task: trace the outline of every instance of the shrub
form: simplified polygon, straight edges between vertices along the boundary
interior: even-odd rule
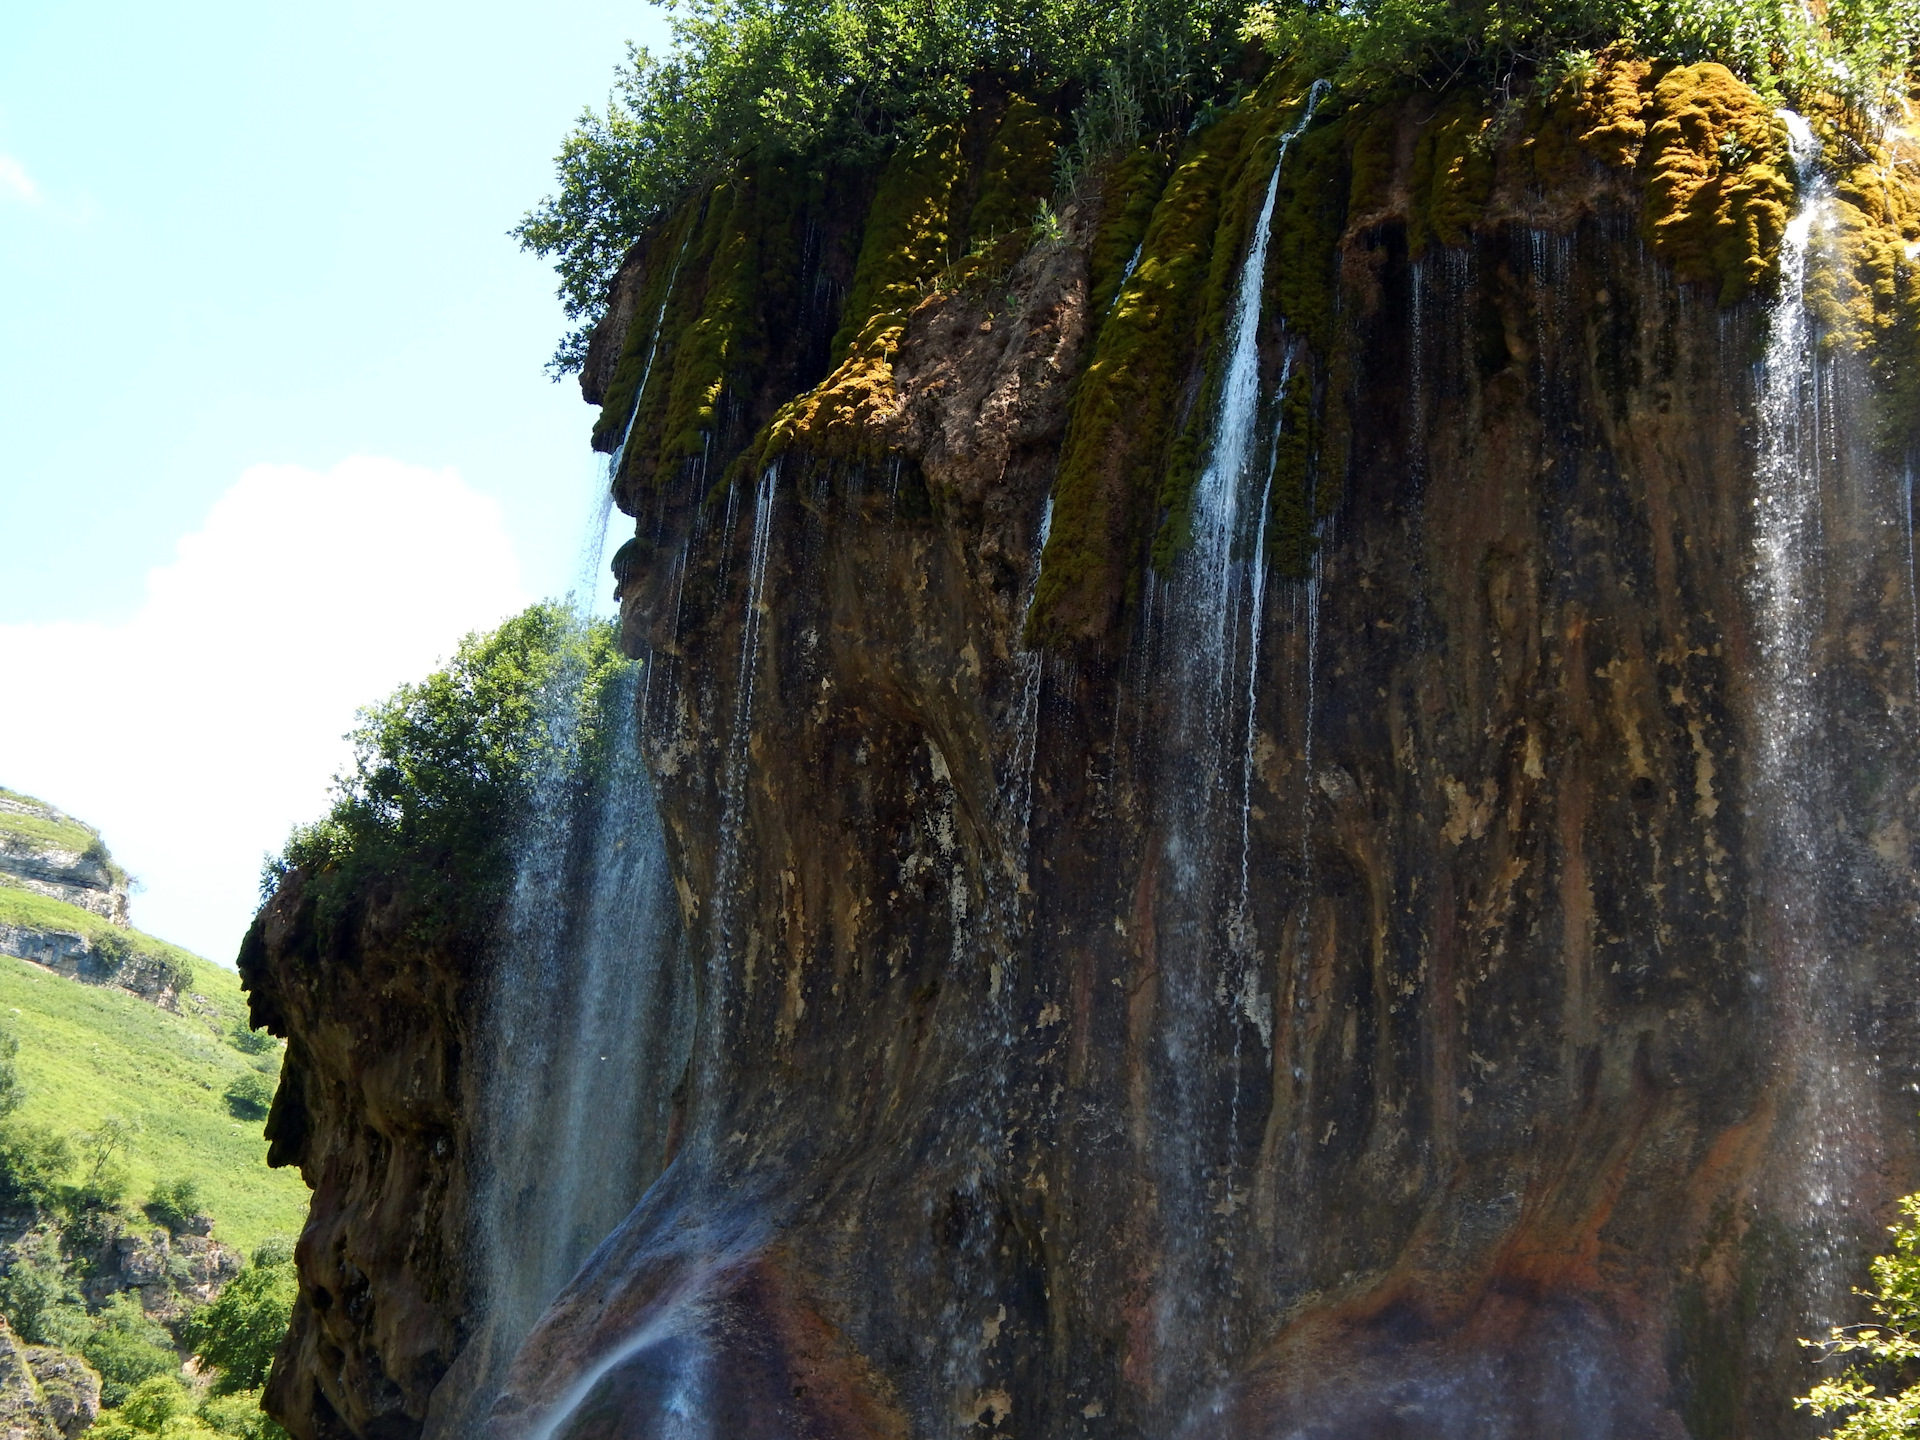
[[[582,783],[604,755],[615,680],[631,671],[615,650],[611,625],[582,621],[565,607],[540,603],[488,634],[467,636],[449,666],[360,714],[352,770],[336,779],[329,815],[295,831],[282,854],[266,863],[262,895],[270,895],[296,867],[308,875],[322,920],[341,914],[363,879],[374,873],[392,879],[413,905],[417,933],[441,933],[464,926],[481,932],[507,885],[511,836],[533,790],[563,770]]]
[[[70,1142],[47,1127],[10,1117],[0,1122],[0,1202],[46,1208],[57,1196],[60,1182],[72,1165],[73,1157]]]
[[[287,1432],[261,1409],[262,1392],[257,1388],[209,1397],[198,1409],[198,1418],[213,1432],[236,1440],[287,1440]]]
[[[236,1118],[247,1120],[263,1120],[270,1111],[276,1088],[273,1081],[256,1071],[241,1072],[227,1087],[223,1095],[230,1111]]]
[[[147,1215],[158,1223],[166,1225],[170,1231],[177,1231],[200,1213],[200,1197],[198,1183],[189,1176],[156,1182],[145,1208]]]
[[[78,1346],[82,1355],[102,1377],[102,1403],[111,1406],[121,1405],[143,1382],[172,1375],[178,1368],[178,1359],[166,1330],[146,1316],[137,1299],[125,1293],[115,1296],[93,1316],[93,1331]]]
[[[1877,1257],[1870,1266],[1874,1287],[1870,1307],[1877,1320],[1864,1325],[1834,1328],[1825,1341],[1801,1341],[1828,1356],[1857,1356],[1844,1373],[1796,1399],[1797,1405],[1823,1417],[1851,1412],[1830,1434],[1832,1440],[1903,1440],[1920,1430],[1920,1193],[1903,1197],[1898,1204],[1907,1222],[1889,1227],[1894,1243],[1891,1253]]]
[[[28,1236],[16,1245],[5,1273],[0,1275],[0,1310],[14,1330],[29,1343],[71,1346],[83,1339],[91,1330],[80,1296],[52,1236]]]
[[[121,1419],[138,1431],[158,1433],[168,1422],[191,1413],[193,1406],[191,1393],[178,1378],[166,1375],[156,1375],[139,1383],[119,1406]]]
[[[296,1272],[289,1259],[263,1265],[259,1260],[271,1257],[264,1245],[252,1263],[224,1288],[215,1300],[193,1317],[191,1343],[202,1366],[218,1369],[212,1388],[215,1394],[254,1390],[263,1385],[277,1349],[286,1333],[298,1288]]]
[[[264,1054],[275,1049],[277,1044],[275,1038],[265,1031],[249,1027],[246,1023],[236,1020],[227,1033],[228,1043],[241,1052],[250,1055]]]

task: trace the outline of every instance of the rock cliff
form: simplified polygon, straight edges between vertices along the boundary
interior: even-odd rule
[[[49,805],[18,793],[0,789],[0,873],[5,883],[80,908],[122,927],[129,923],[128,876],[111,859],[99,834]]]
[[[1916,214],[1906,153],[1789,127],[1722,70],[1612,59],[1517,117],[1471,91],[1327,99],[1283,74],[1196,135],[1114,160],[1041,230],[1024,223],[1050,186],[1051,116],[1005,98],[899,152],[877,176],[736,175],[635,246],[585,375],[635,538],[616,562],[626,647],[646,662],[640,741],[657,791],[695,1005],[690,1046],[617,1055],[673,1113],[634,1138],[659,1176],[527,1337],[484,1431],[492,1437],[765,1436],[1791,1436],[1810,1371],[1795,1338],[1845,1317],[1892,1197],[1916,1184],[1913,801],[1920,656],[1907,470]],[[383,920],[403,896],[322,925],[295,874],[258,919],[242,959],[258,1020],[291,1040],[271,1135],[316,1189],[294,1328],[269,1403],[301,1438],[455,1434],[478,1298],[463,1261],[482,1070],[485,953],[440,954]]]

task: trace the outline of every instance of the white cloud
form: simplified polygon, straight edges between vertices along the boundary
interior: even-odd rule
[[[111,849],[146,885],[134,902],[134,924],[229,964],[254,906],[260,859],[283,842],[291,825],[320,814],[356,708],[429,671],[470,630],[488,628],[525,605],[518,562],[497,503],[468,489],[453,470],[432,471],[381,458],[356,457],[322,473],[289,466],[255,466],[215,503],[201,528],[180,540],[173,563],[150,572],[143,605],[126,625],[62,624],[0,626],[0,673],[10,678],[0,713],[0,784],[32,793],[101,828]]]
[[[8,198],[28,204],[37,204],[42,197],[38,186],[21,162],[12,156],[0,152],[0,198]]]

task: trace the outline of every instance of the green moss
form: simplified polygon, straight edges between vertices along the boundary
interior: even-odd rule
[[[822,459],[877,460],[887,451],[884,425],[898,410],[891,363],[911,311],[949,260],[955,198],[966,173],[959,126],[940,126],[895,153],[881,179],[865,227],[841,326],[831,346],[836,368],[818,387],[784,404],[743,459],[756,470],[798,444]]]
[[[1281,316],[1289,333],[1304,339],[1323,362],[1334,352],[1339,279],[1338,251],[1348,223],[1350,198],[1356,189],[1356,157],[1377,128],[1371,111],[1338,116],[1300,137],[1282,170],[1269,254],[1265,296],[1268,313]]]
[[[1089,313],[1096,325],[1106,316],[1135,255],[1143,243],[1157,203],[1165,187],[1170,167],[1165,154],[1157,148],[1141,145],[1107,166],[1101,176],[1102,214],[1089,248]]]
[[[1241,106],[1248,128],[1235,174],[1227,181],[1200,306],[1195,343],[1205,366],[1196,401],[1188,409],[1169,454],[1158,496],[1163,518],[1153,544],[1152,561],[1156,569],[1167,569],[1191,540],[1191,499],[1211,442],[1228,324],[1255,219],[1264,200],[1277,155],[1277,138],[1298,120],[1299,98],[1286,94],[1281,76]],[[1276,190],[1276,221],[1280,201]]]
[[[1317,521],[1327,508],[1316,494],[1315,471],[1322,441],[1310,366],[1295,364],[1289,375],[1287,388],[1280,400],[1280,422],[1272,461],[1268,537],[1270,561],[1277,574],[1288,579],[1306,579],[1310,573]]]
[[[975,241],[1026,229],[1032,224],[1035,207],[1053,191],[1053,171],[1060,130],[1059,121],[1026,99],[1016,96],[1010,101],[994,133],[982,166],[980,189],[967,225],[968,236]]]
[[[1465,244],[1492,191],[1495,170],[1492,116],[1485,96],[1476,88],[1461,87],[1445,96],[1432,120],[1422,128],[1414,149],[1409,186],[1408,243],[1411,258],[1419,259],[1431,242],[1454,247]]]
[[[649,238],[645,255],[645,280],[624,339],[623,349],[607,388],[593,434],[594,448],[610,452],[625,431],[635,399],[634,392],[648,368],[659,337],[654,326],[657,318],[664,324],[663,308],[670,284],[676,283],[678,270],[689,235],[703,212],[703,201],[698,198],[670,216]]]
[[[1346,133],[1351,142],[1349,191],[1347,207],[1354,215],[1369,215],[1385,210],[1390,205],[1390,192],[1396,161],[1400,115],[1399,96],[1392,96],[1370,107],[1363,118],[1350,119]]]
[[[1786,172],[1783,130],[1767,103],[1721,65],[1674,66],[1658,73],[1640,162],[1646,185],[1644,230],[1653,248],[1683,280],[1715,286],[1723,306],[1770,287],[1776,272],[1779,247],[1792,206],[1793,188]]]
[[[1104,636],[1123,595],[1167,453],[1167,436],[1177,421],[1180,392],[1190,364],[1219,221],[1222,195],[1241,168],[1251,110],[1243,106],[1193,137],[1167,181],[1146,229],[1139,262],[1098,332],[1090,362],[1074,387],[1054,492],[1053,520],[1029,617],[1029,638],[1055,642]]]
[[[674,276],[673,288],[654,303],[660,319],[657,340],[641,341],[630,330],[634,384],[644,367],[646,383],[633,403],[631,439],[614,482],[616,491],[626,486],[644,487],[660,482],[661,458],[670,434],[667,426],[682,341],[702,315],[706,301],[707,276],[731,209],[732,188],[724,183],[699,196],[676,223],[684,227],[684,237],[670,271]],[[650,354],[637,349],[643,344],[650,346]]]

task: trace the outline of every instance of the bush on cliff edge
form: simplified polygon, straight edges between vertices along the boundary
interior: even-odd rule
[[[467,636],[447,666],[360,713],[351,770],[335,777],[333,805],[323,819],[294,831],[281,855],[267,860],[261,882],[265,899],[296,869],[303,870],[323,920],[342,913],[366,880],[377,875],[405,895],[419,933],[481,932],[508,883],[512,840],[537,785],[585,785],[596,770],[611,727],[615,678],[626,671],[610,623],[582,620],[562,604],[536,604],[490,633]]]

